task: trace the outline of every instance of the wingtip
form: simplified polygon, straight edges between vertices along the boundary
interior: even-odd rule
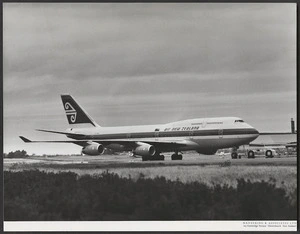
[[[26,143],[30,142],[32,141],[22,136],[18,136]]]

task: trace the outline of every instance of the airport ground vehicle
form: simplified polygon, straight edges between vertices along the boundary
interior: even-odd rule
[[[244,148],[246,147],[239,147],[241,148],[232,151],[231,155],[232,159],[235,159],[243,157],[252,158],[254,158],[258,156],[260,157],[264,156],[267,158],[273,158],[273,157],[278,155],[277,151],[275,149],[271,148],[267,147],[269,148],[259,147],[261,148],[255,147],[250,147]]]

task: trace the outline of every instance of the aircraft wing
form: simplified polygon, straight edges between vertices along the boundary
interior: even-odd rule
[[[57,131],[49,130],[39,129],[35,129],[38,131],[52,133],[61,134],[69,136],[78,137],[83,137],[86,135],[82,134],[74,133],[67,132]]]
[[[104,140],[89,139],[81,140],[77,140],[49,141],[32,141],[27,138],[23,137],[25,136],[20,136],[21,139],[26,143],[71,143],[76,144],[81,146],[85,146],[93,142],[101,144],[105,146],[112,144],[118,144],[126,146],[130,148],[134,148],[134,147],[138,146],[138,142],[141,142],[149,144],[155,146],[156,148],[171,149],[176,149],[180,147],[185,146],[188,144],[186,141],[180,140],[176,141],[174,140],[170,141],[164,140],[157,141],[159,140],[147,139],[142,140],[140,139],[133,139],[135,138],[129,139],[124,139]]]
[[[296,137],[296,133],[286,132],[260,132],[259,135],[295,135]]]
[[[297,144],[297,134],[293,133],[281,132],[267,132],[263,133],[260,133],[259,137],[257,138],[248,145],[250,146],[259,147],[263,147],[267,146],[272,147],[277,147],[296,146]]]

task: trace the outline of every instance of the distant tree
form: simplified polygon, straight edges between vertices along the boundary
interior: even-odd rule
[[[28,157],[28,155],[26,151],[25,150],[19,151],[21,150],[17,150],[17,151],[12,152],[14,151],[9,152],[6,156],[8,158],[24,158]]]

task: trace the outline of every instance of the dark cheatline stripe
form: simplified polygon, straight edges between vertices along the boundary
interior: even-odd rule
[[[243,134],[259,134],[259,132],[257,130],[253,129],[224,129],[223,131],[223,135],[228,135]]]
[[[173,131],[149,132],[127,133],[104,134],[98,135],[93,135],[87,136],[84,138],[89,139],[113,139],[132,138],[142,138],[163,137],[176,137],[187,136],[185,137],[192,136],[202,136],[233,135],[255,134],[258,134],[258,131],[254,129],[220,129],[222,130],[216,129],[212,129],[214,130],[195,130],[191,132],[192,131]],[[160,135],[155,135],[158,134]]]

